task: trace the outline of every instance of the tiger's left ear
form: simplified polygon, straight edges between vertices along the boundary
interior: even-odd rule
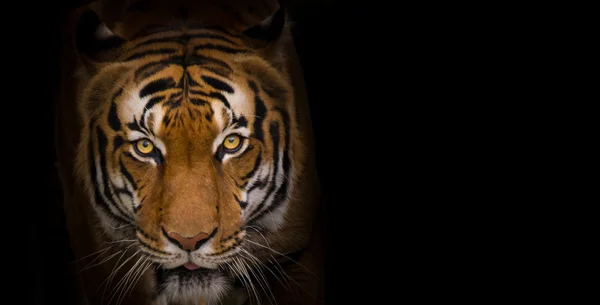
[[[262,48],[276,41],[280,38],[284,28],[286,19],[285,9],[279,0],[279,7],[275,13],[268,17],[258,24],[251,27],[243,31],[243,34],[251,45],[256,48]]]
[[[118,36],[101,21],[97,13],[93,10],[87,10],[82,13],[77,24],[75,36],[75,46],[81,60],[88,69],[93,70],[98,66],[105,62],[113,60],[116,56],[116,51],[125,41],[122,37]]]

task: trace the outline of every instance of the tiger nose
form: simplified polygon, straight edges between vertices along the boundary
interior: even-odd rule
[[[192,251],[196,250],[202,246],[216,231],[211,234],[210,235],[204,232],[201,232],[191,237],[182,236],[182,235],[176,232],[171,232],[167,233],[167,232],[163,227],[162,229],[163,233],[169,241],[176,245],[183,250]]]

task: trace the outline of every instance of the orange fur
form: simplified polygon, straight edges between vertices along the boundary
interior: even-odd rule
[[[312,132],[302,74],[287,25],[278,40],[265,45],[247,40],[238,33],[273,13],[274,6],[254,10],[255,14],[242,10],[235,14],[234,1],[226,10],[215,1],[189,3],[179,0],[170,2],[165,6],[157,1],[150,1],[151,11],[143,13],[115,13],[115,2],[98,2],[90,6],[113,33],[127,40],[117,50],[94,58],[81,54],[75,58],[71,41],[66,44],[61,98],[57,110],[57,150],[65,200],[65,209],[72,248],[79,258],[111,247],[107,251],[77,263],[80,270],[96,256],[101,264],[80,274],[80,291],[91,305],[106,303],[103,289],[114,290],[118,283],[137,262],[144,265],[143,248],[130,243],[115,246],[115,237],[102,230],[103,220],[94,209],[95,200],[90,196],[96,187],[90,174],[90,157],[105,156],[106,173],[113,175],[125,168],[137,186],[136,195],[141,204],[136,207],[120,206],[118,213],[131,216],[136,225],[135,238],[159,252],[168,252],[168,242],[163,233],[175,232],[181,236],[193,236],[199,232],[216,235],[209,242],[217,255],[241,244],[244,239],[256,241],[245,245],[245,250],[261,261],[285,260],[285,254],[304,249],[299,259],[284,268],[290,279],[270,279],[269,285],[278,304],[323,304],[323,276],[322,211],[319,207],[318,180],[314,162]],[[244,147],[252,147],[242,154],[221,162],[215,161],[214,144],[221,131],[216,115],[228,122],[233,117],[224,109],[216,114],[212,109],[216,102],[212,101],[207,105],[195,105],[194,99],[209,99],[202,93],[193,93],[208,85],[202,76],[217,77],[219,67],[212,65],[212,72],[197,66],[183,68],[179,65],[172,65],[158,72],[144,68],[146,64],[167,59],[166,55],[154,55],[138,60],[126,60],[133,55],[169,47],[174,54],[181,56],[204,56],[224,62],[231,70],[227,77],[243,100],[237,107],[248,115],[248,126],[257,121],[251,98],[255,94],[263,101],[267,110],[264,121],[275,122],[277,135],[266,132],[266,137],[279,137],[282,141],[277,142],[247,137]],[[290,138],[288,151],[291,158],[291,191],[283,224],[276,230],[257,233],[252,230],[244,230],[239,201],[245,174],[250,172],[259,155],[265,163],[274,162],[274,152],[284,148],[286,135]],[[115,130],[110,121],[112,103],[128,105],[135,96],[131,94],[153,82],[165,78],[186,81],[183,89],[173,87],[160,92],[167,98],[182,94],[181,105],[165,111],[170,119],[168,125],[154,111],[148,119],[148,125],[159,130],[155,137],[166,153],[161,164],[140,161],[139,156],[126,157],[136,153],[125,128]],[[187,8],[189,19],[202,24],[225,26],[229,42],[219,44],[249,52],[229,54],[213,50],[194,49],[198,45],[216,43],[214,37],[192,39],[186,44],[164,42],[147,43],[152,40],[179,35],[185,30],[188,35],[211,34],[210,30],[181,29],[155,34],[141,34],[148,25],[171,25],[179,22],[178,13],[183,5]],[[152,267],[140,273],[140,280],[131,287],[131,296],[125,296],[122,304],[156,304]],[[126,258],[133,258],[116,272],[110,286],[104,281]],[[129,112],[125,106],[115,111],[124,126]],[[74,19],[66,31],[71,34],[84,8],[73,13]],[[268,297],[261,292],[261,302],[269,303]],[[257,94],[249,81],[258,87]],[[117,145],[117,138],[125,139]]]

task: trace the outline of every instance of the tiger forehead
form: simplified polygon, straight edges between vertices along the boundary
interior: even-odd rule
[[[158,104],[168,108],[175,109],[183,106],[195,108],[210,108],[214,113],[222,108],[238,113],[242,113],[250,111],[251,100],[249,95],[252,91],[246,76],[237,72],[229,74],[228,77],[217,74],[201,66],[184,66],[161,62],[157,64],[152,75],[135,83],[138,97],[140,101],[146,101],[145,110],[153,107]]]
[[[130,82],[128,86],[122,86],[115,95],[110,107],[109,122],[118,120],[126,122],[128,129],[142,132],[146,130],[156,135],[166,136],[179,134],[186,129],[218,130],[214,134],[224,130],[241,118],[250,117],[254,111],[253,92],[249,85],[248,78],[244,74],[232,73],[227,77],[215,73],[200,66],[184,66],[172,63],[167,63],[158,61],[152,71],[152,75],[147,76],[142,80]],[[138,72],[139,68],[134,70],[134,74]]]
[[[227,68],[228,64],[225,62],[228,56],[239,54],[248,54],[253,53],[252,49],[248,48],[240,35],[224,29],[214,28],[202,28],[197,30],[189,29],[181,29],[173,31],[162,31],[132,40],[123,47],[120,59],[126,61],[141,59],[149,59],[156,56],[166,58],[170,61],[179,62],[184,65],[203,64],[213,64],[229,70],[224,73],[231,72],[231,67]]]

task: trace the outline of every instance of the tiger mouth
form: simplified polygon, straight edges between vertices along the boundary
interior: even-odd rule
[[[225,271],[221,269],[223,268],[212,269],[201,267],[196,265],[195,264],[193,268],[189,268],[190,266],[183,265],[175,268],[165,268],[155,263],[155,270],[157,274],[157,277],[165,277],[165,278],[173,276],[183,277],[190,278],[197,278],[199,279],[210,275],[217,274],[221,274]]]
[[[191,270],[183,266],[184,265],[175,268],[167,269],[155,263],[155,273],[157,292],[159,295],[168,288],[178,287],[177,290],[186,289],[186,286],[190,288],[198,284],[202,285],[202,283],[206,284],[210,283],[213,279],[220,277],[226,274],[221,268],[211,269],[200,267]]]

